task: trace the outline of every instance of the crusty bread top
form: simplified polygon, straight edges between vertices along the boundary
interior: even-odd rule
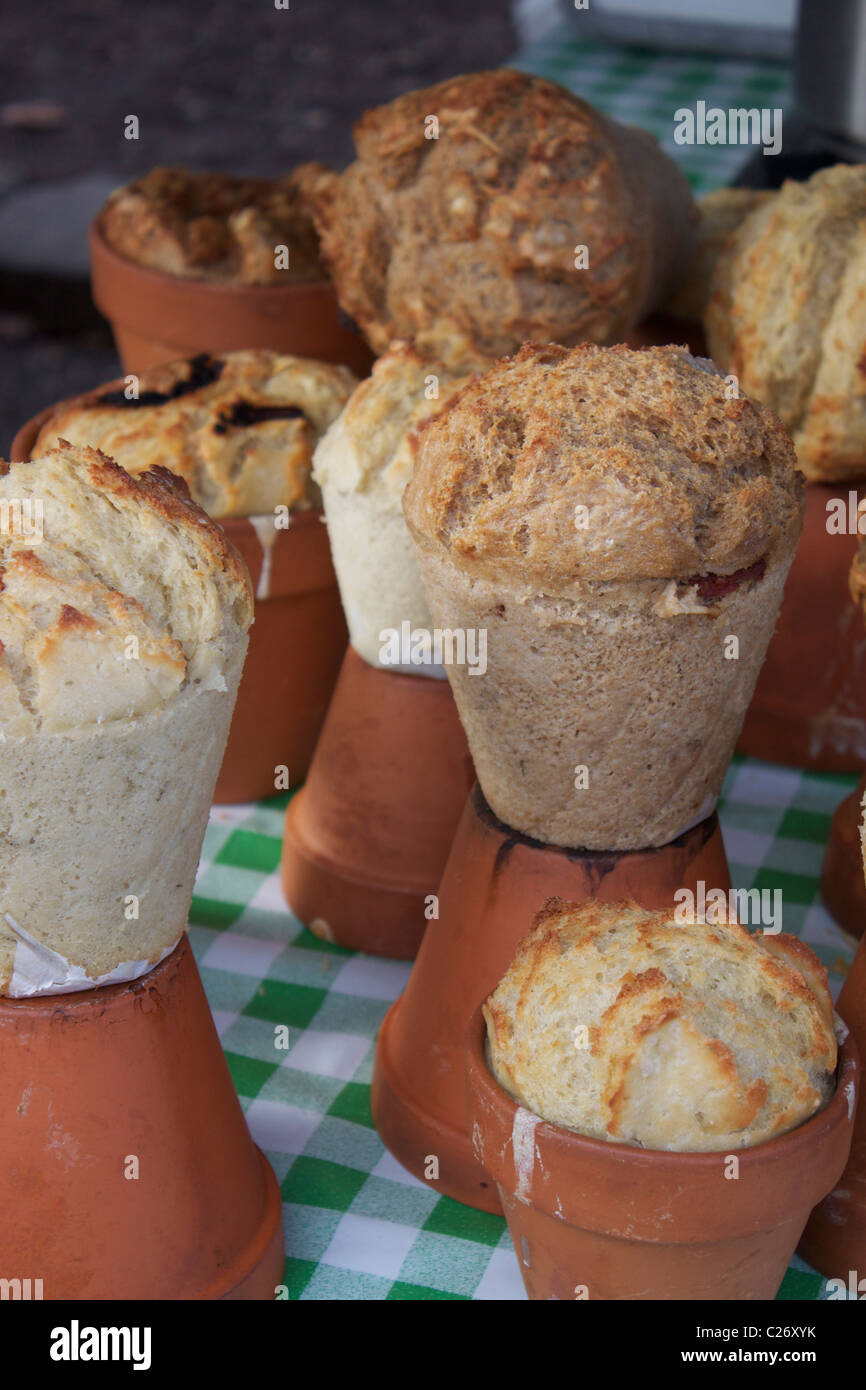
[[[575,904],[552,898],[546,903],[504,977],[485,1005],[491,1067],[498,1081],[519,1103],[548,1121],[590,1136],[655,1149],[698,1152],[750,1146],[790,1130],[822,1107],[832,1095],[837,1054],[832,1005],[824,969],[810,950],[794,937],[749,934],[740,925],[677,924],[670,913],[646,911],[633,902]]]
[[[788,180],[777,194],[750,213],[723,246],[714,270],[704,323],[710,354],[725,370],[738,375],[742,388],[776,411],[792,435],[800,466],[809,478],[837,481],[866,475],[866,166],[841,164],[820,170],[803,182]]]
[[[376,492],[384,504],[399,508],[402,494],[413,469],[412,431],[422,420],[440,411],[448,400],[474,375],[492,365],[484,359],[471,358],[446,368],[407,342],[397,342],[375,363],[371,376],[358,385],[338,419],[332,424],[316,448],[313,465],[313,478],[321,486],[329,485],[342,492]]]
[[[252,620],[252,588],[244,562],[222,532],[190,498],[182,482],[159,468],[135,479],[99,451],[64,444],[31,461],[0,465],[0,731],[3,737],[86,731],[147,715],[193,684],[205,689],[225,689],[224,669]]]
[[[53,447],[59,439],[100,448],[135,476],[159,465],[183,478],[196,501],[213,517],[244,516],[269,512],[280,504],[300,509],[321,505],[318,490],[311,480],[312,453],[318,440],[343,407],[357,381],[348,368],[264,350],[244,350],[213,356],[205,354],[152,368],[139,376],[137,398],[121,383],[63,403],[40,430],[34,453]]]
[[[687,180],[650,134],[610,121],[586,102],[553,82],[510,69],[465,74],[407,94],[367,112],[353,128],[358,159],[339,175],[316,166],[296,171],[322,239],[322,252],[342,304],[380,354],[396,337],[412,337],[444,362],[469,344],[488,357],[511,351],[528,338],[564,342],[617,340],[663,296],[683,271],[693,250],[695,213]],[[578,245],[588,250],[588,264],[574,265]]]
[[[456,395],[439,415],[419,426],[416,468],[404,495],[404,511],[417,544],[446,548],[453,563],[473,575],[512,579],[539,592],[567,596],[572,584],[585,581],[687,578],[699,574],[732,574],[793,545],[799,532],[803,489],[789,438],[771,411],[745,397],[727,399],[725,381],[712,366],[675,347],[644,349],[528,344]]]
[[[105,239],[117,253],[136,263],[169,274],[189,278],[256,284],[320,281],[327,278],[318,255],[318,239],[301,190],[293,175],[271,180],[160,167],[114,191],[100,214],[100,228]],[[275,252],[278,245],[288,248],[288,267],[278,268]]]

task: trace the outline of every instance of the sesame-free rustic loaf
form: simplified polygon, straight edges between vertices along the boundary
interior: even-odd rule
[[[698,201],[697,248],[689,270],[665,305],[665,311],[681,319],[698,322],[702,320],[709,299],[711,278],[722,249],[748,215],[777,195],[773,191],[747,188],[722,187],[710,192]]]
[[[438,412],[471,375],[491,364],[473,357],[448,369],[417,350],[411,343],[398,342],[377,360],[371,376],[360,384],[318,445],[313,460],[313,478],[321,487],[333,559],[353,647],[369,664],[380,664],[385,629],[397,630],[407,620],[413,629],[430,629],[431,622],[413,544],[406,527],[400,500],[414,464],[413,430],[421,421]],[[442,669],[420,664],[409,669],[418,674],[444,675]]]
[[[267,513],[279,505],[301,510],[320,505],[319,491],[311,478],[312,453],[319,439],[341,410],[356,383],[348,368],[264,350],[243,350],[213,356],[206,354],[151,368],[140,376],[62,403],[43,426],[34,447],[37,453],[53,447],[61,440],[99,448],[136,476],[158,465],[183,478],[195,500],[213,517],[244,516]]]
[[[64,445],[30,461],[4,465],[0,480],[0,731],[3,747],[0,808],[0,993],[9,989],[18,938],[10,919],[33,938],[96,978],[123,962],[154,959],[184,931],[201,843],[245,653],[253,606],[249,577],[242,560],[221,531],[190,498],[182,482],[159,469],[135,479],[98,451]]]
[[[687,181],[651,136],[632,127],[620,126],[565,89],[549,81],[508,69],[464,75],[406,95],[366,113],[354,127],[357,160],[339,175],[316,166],[298,172],[342,306],[362,328],[376,352],[383,352],[394,338],[411,337],[444,361],[470,346],[488,357],[511,351],[526,339],[611,342],[620,338],[670,292],[687,267],[694,245],[694,209]]]
[[[511,827],[544,842],[577,848],[623,850],[663,845],[712,812],[771,635],[801,525],[803,486],[786,433],[769,410],[743,397],[729,399],[725,382],[712,366],[677,348],[527,346],[457,393],[439,415],[419,426],[416,466],[403,500],[433,618],[439,627],[486,633],[487,669],[483,676],[456,664],[447,669],[484,793],[495,814]]]
[[[327,278],[318,255],[318,239],[298,181],[293,174],[277,179],[257,179],[212,172],[196,172],[174,167],[159,167],[119,188],[110,196],[99,217],[100,231],[114,251],[137,264],[172,275],[218,282],[257,284],[319,281]],[[278,247],[286,247],[288,264],[278,254]]]
[[[745,1148],[776,1137],[802,1123],[826,1104],[835,1089],[836,1047],[832,1002],[824,969],[809,948],[792,936],[751,935],[738,924],[678,923],[669,912],[648,912],[633,902],[575,904],[551,898],[539,913],[509,968],[485,1006],[491,1068],[499,1083],[523,1106],[548,1121],[594,1138],[662,1150],[697,1152]]]
[[[792,436],[800,466],[809,478],[836,482],[866,474],[866,165],[839,165],[818,171],[806,182],[787,181],[776,195],[752,212],[722,248],[714,271],[704,325],[710,354],[724,370],[737,376],[743,390],[764,402],[779,415]]]

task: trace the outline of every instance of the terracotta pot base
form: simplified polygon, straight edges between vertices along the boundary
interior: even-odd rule
[[[218,804],[243,803],[275,795],[277,768],[288,768],[288,786],[304,781],[328,707],[346,647],[348,635],[321,510],[293,513],[288,528],[274,531],[267,558],[266,593],[258,593],[266,558],[261,538],[251,522],[244,518],[225,518],[219,523],[244,559],[257,593],[248,649],[223,761],[212,799]],[[45,409],[26,423],[13,438],[11,459],[29,459],[39,432],[54,412],[70,402]],[[121,379],[107,385],[122,386]]]
[[[788,1135],[736,1152],[737,1178],[730,1177],[730,1157],[725,1152],[696,1154],[656,1151],[590,1138],[544,1122],[521,1110],[492,1077],[484,1057],[485,1025],[479,1009],[468,1030],[466,1064],[468,1113],[475,1144],[499,1190],[527,1293],[532,1300],[772,1300],[779,1287],[812,1205],[833,1186],[844,1166],[853,1132],[846,1091],[858,1085],[857,1049],[850,1040],[841,1055],[836,1093],[824,1110]]]
[[[707,888],[729,889],[730,877],[719,825],[715,815],[664,848],[630,853],[595,853],[549,847],[516,833],[495,818],[477,786],[466,804],[439,888],[439,917],[429,924],[405,993],[391,1008],[379,1032],[372,1088],[372,1113],[382,1141],[407,1169],[424,1180],[432,1157],[438,1160],[438,1179],[428,1180],[434,1190],[493,1213],[501,1210],[497,1193],[473,1155],[465,1123],[464,1039],[471,1014],[497,984],[538,909],[549,895],[573,900],[634,898],[648,908],[674,907],[674,891],[703,881]]]
[[[281,874],[284,894],[293,912],[323,938],[350,948],[403,959],[413,959],[427,924],[425,900],[436,892],[453,834],[474,776],[471,760],[448,682],[371,667],[349,646],[305,786],[291,801],[287,812]]]
[[[857,1271],[858,1278],[866,1280],[866,1103],[861,1096],[855,1119],[853,1139],[849,1161],[835,1188],[813,1211],[798,1250],[799,1255],[829,1278],[842,1279],[848,1286],[850,1271]],[[838,1014],[850,1030],[862,1057],[866,1055],[866,937],[862,937],[837,1002]],[[865,1282],[859,1292],[866,1293]]]
[[[0,1045],[5,1063],[0,1071],[0,1279],[41,1279],[46,1300],[178,1299],[272,1299],[284,1268],[281,1197],[274,1173],[250,1137],[214,1027],[187,937],[174,952],[147,975],[130,984],[35,1000],[0,1000]]]
[[[861,843],[861,804],[866,788],[866,774],[855,791],[841,802],[833,817],[821,871],[821,896],[826,909],[844,931],[855,938],[861,937],[866,929],[866,890]]]
[[[806,508],[803,531],[785,587],[780,615],[738,742],[738,750],[750,756],[818,771],[861,772],[866,761],[866,635],[862,618],[848,594],[848,573],[859,539],[856,534],[827,534],[827,502],[837,497],[848,503],[849,491],[866,498],[866,487],[809,482],[806,487]]]
[[[196,353],[262,348],[347,365],[362,377],[369,372],[374,357],[360,332],[340,311],[332,282],[253,285],[209,282],[170,275],[135,264],[114,252],[103,238],[97,216],[90,228],[92,295],[97,307],[110,322],[124,371],[134,373]]]

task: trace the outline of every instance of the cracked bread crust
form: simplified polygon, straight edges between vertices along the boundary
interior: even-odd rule
[[[422,549],[445,552],[468,577],[509,584],[528,594],[566,596],[577,593],[584,582],[680,579],[708,573],[731,574],[790,550],[800,531],[803,489],[788,434],[769,409],[747,398],[729,399],[725,381],[712,366],[675,347],[643,349],[528,344],[456,395],[439,415],[419,426],[416,469],[404,495],[404,508],[413,537]]]
[[[138,377],[138,396],[128,400],[122,382],[62,403],[41,429],[33,453],[46,452],[62,438],[73,444],[98,447],[136,477],[159,465],[182,478],[197,502],[214,518],[268,513],[280,504],[300,510],[321,506],[319,490],[311,478],[312,455],[318,441],[342,409],[357,382],[348,368],[264,350],[247,350],[212,356],[205,354],[149,369]]]
[[[322,238],[322,252],[343,307],[359,325],[378,354],[395,338],[412,338],[444,362],[471,348],[488,357],[512,351],[525,339],[610,342],[620,338],[671,290],[693,252],[695,213],[687,181],[649,134],[611,121],[565,89],[546,80],[508,69],[464,75],[409,94],[366,113],[354,127],[357,160],[340,175],[316,167],[297,171]],[[588,248],[589,267],[574,268],[577,246]],[[430,115],[438,119],[438,138],[428,138]]]
[[[787,181],[776,195],[751,213],[723,248],[714,271],[704,325],[710,354],[726,371],[737,374],[742,388],[778,413],[792,436],[800,467],[811,480],[841,481],[866,475],[866,165],[839,165],[821,170],[804,182]]]
[[[550,1122],[599,1139],[670,1151],[705,1152],[748,1147],[787,1132],[824,1107],[834,1091],[837,1050],[826,971],[804,944],[791,937],[750,934],[737,924],[677,923],[671,913],[646,911],[633,902],[575,904],[551,898],[537,915],[506,974],[485,1004],[490,1064],[496,1079],[521,1105]]]
[[[268,284],[317,282],[327,278],[318,254],[318,239],[299,184],[293,175],[273,180],[238,177],[220,173],[198,173],[179,168],[157,168],[112,193],[100,215],[100,228],[106,241],[118,254],[135,263],[171,275],[225,283]],[[276,247],[288,247],[289,267],[279,270],[275,264]]]

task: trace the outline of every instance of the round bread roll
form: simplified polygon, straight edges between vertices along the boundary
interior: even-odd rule
[[[527,346],[460,391],[439,415],[419,426],[416,470],[403,496],[433,619],[446,629],[487,634],[486,672],[453,663],[447,669],[484,793],[495,814],[510,827],[546,843],[605,851],[663,845],[709,814],[718,795],[775,621],[802,520],[802,484],[786,432],[769,410],[745,398],[733,398],[716,369],[677,348]]]
[[[741,388],[775,410],[792,435],[800,467],[811,480],[840,481],[866,476],[866,165],[839,165],[821,170],[804,182],[786,181],[779,193],[752,212],[721,250],[712,278],[704,325],[710,354],[724,370],[738,376]]]
[[[524,1107],[549,1122],[591,1137],[659,1150],[694,1152],[736,1150],[779,1136],[822,1109],[835,1091],[836,1045],[832,1002],[824,969],[809,948],[792,936],[751,935],[737,924],[677,923],[670,913],[646,911],[633,902],[575,904],[551,898],[538,915],[505,975],[484,1006],[491,1068],[498,1082]]]
[[[415,674],[445,677],[441,664],[396,664],[387,653],[387,633],[399,632],[406,621],[412,631],[430,631],[431,621],[415,554],[402,511],[402,494],[413,467],[411,432],[420,421],[436,413],[469,378],[472,372],[490,364],[476,359],[449,370],[419,354],[410,343],[396,343],[376,362],[371,376],[357,387],[345,408],[318,444],[313,461],[313,477],[321,488],[333,559],[352,645],[368,663]]]
[[[312,211],[339,299],[379,354],[396,338],[412,338],[441,361],[452,361],[469,347],[488,357],[512,351],[525,339],[610,342],[620,338],[671,291],[693,253],[695,213],[687,180],[648,133],[612,122],[567,90],[546,80],[508,69],[466,75],[408,94],[366,113],[353,130],[358,158],[340,176],[314,165],[297,173]]]
[[[312,454],[318,440],[343,407],[357,381],[348,368],[264,350],[245,350],[213,356],[205,354],[152,368],[123,385],[104,388],[62,404],[39,431],[34,454],[54,448],[60,440],[101,449],[135,476],[159,465],[183,478],[195,500],[214,518],[267,514],[282,505],[299,510],[320,506],[321,498],[311,479]]]
[[[199,853],[244,659],[253,604],[249,577],[242,559],[174,477],[158,469],[135,479],[98,451],[63,445],[32,461],[0,465],[0,734],[4,773],[0,806],[0,993],[9,991],[19,937],[14,926],[96,979],[124,962],[154,960],[185,931]]]

